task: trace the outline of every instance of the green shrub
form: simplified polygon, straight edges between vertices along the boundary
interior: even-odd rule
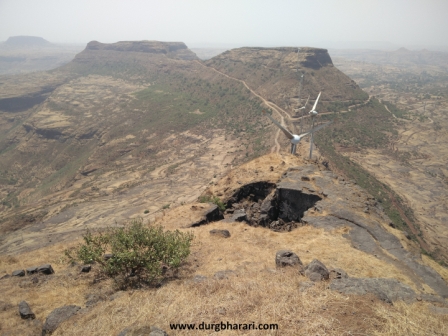
[[[84,242],[77,247],[64,252],[71,261],[80,261],[85,264],[98,263],[101,273],[111,278],[122,288],[138,286],[144,284],[150,285],[158,283],[166,277],[166,270],[176,271],[190,254],[190,245],[194,234],[177,231],[163,231],[162,227],[147,226],[143,225],[142,220],[135,220],[124,227],[114,228],[109,228],[101,232],[93,233],[88,230],[83,236]],[[107,253],[113,254],[111,258],[106,260],[103,255]]]
[[[226,207],[224,203],[221,201],[219,197],[215,196],[210,196],[206,195],[204,196],[200,196],[199,198],[199,202],[202,203],[212,203],[216,204],[221,211],[225,211]]]

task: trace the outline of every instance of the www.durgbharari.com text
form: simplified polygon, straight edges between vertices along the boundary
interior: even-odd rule
[[[214,323],[207,323],[203,322],[199,324],[186,324],[188,323],[180,324],[170,324],[170,330],[212,330],[216,332],[227,330],[278,330],[278,324],[270,324],[262,323],[256,324],[255,322],[249,323],[239,323],[241,324],[235,323],[226,322]]]

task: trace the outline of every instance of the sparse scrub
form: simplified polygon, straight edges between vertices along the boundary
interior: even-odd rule
[[[386,132],[395,136],[397,132],[393,127],[392,116],[377,99],[372,98],[367,105],[341,116],[341,122],[336,122],[328,127],[326,131],[316,134],[315,140],[320,150],[331,163],[336,170],[341,172],[349,178],[354,180],[363,188],[376,198],[397,228],[410,232],[405,220],[411,221],[416,226],[414,216],[411,209],[407,207],[393,190],[383,183],[382,183],[358,164],[343,155],[336,150],[335,145],[343,147],[352,147],[358,150],[368,148],[381,148],[390,155],[398,155],[394,152],[387,152],[390,140],[385,135]],[[405,218],[400,214],[400,209],[403,214],[408,218]],[[415,241],[416,237],[411,234],[411,236]],[[403,160],[407,157],[404,154]]]
[[[202,203],[212,203],[216,204],[221,211],[224,211],[226,208],[225,204],[222,201],[219,197],[215,196],[212,196],[206,195],[204,196],[200,196],[199,198],[199,202]]]
[[[131,286],[139,286],[143,284],[152,285],[161,281],[166,277],[166,269],[176,270],[181,266],[190,253],[190,247],[193,237],[192,233],[183,233],[177,230],[173,232],[169,231],[163,231],[162,227],[144,226],[142,220],[135,220],[126,226],[118,228],[109,228],[104,231],[93,233],[89,230],[83,235],[84,243],[75,248],[64,251],[71,261],[80,261],[85,264],[97,263],[104,275],[113,279],[119,287],[124,288]],[[104,258],[105,253],[113,254],[108,260]]]

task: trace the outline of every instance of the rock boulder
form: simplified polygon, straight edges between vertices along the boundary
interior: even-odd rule
[[[49,335],[55,331],[59,325],[70,318],[78,312],[82,308],[75,305],[67,305],[53,310],[46,319],[42,331],[42,336]]]
[[[30,307],[26,301],[21,301],[18,306],[19,306],[19,312],[22,319],[35,319],[35,314],[32,312]]]
[[[329,272],[325,265],[323,263],[316,259],[314,259],[305,269],[305,275],[311,280],[315,282],[317,281],[328,280],[329,278]]]
[[[299,272],[303,270],[303,265],[298,255],[293,252],[289,250],[281,250],[276,253],[275,262],[277,267],[296,266],[299,268]]]

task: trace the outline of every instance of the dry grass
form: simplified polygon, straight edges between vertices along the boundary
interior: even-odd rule
[[[375,335],[389,335],[393,336],[410,335],[420,336],[435,335],[448,335],[448,315],[437,315],[429,311],[427,303],[415,303],[411,305],[408,305],[402,302],[396,302],[393,307],[389,307],[382,305],[378,305],[376,308],[376,314],[385,320],[385,324],[383,326],[381,331],[376,331]]]
[[[292,270],[273,272],[250,272],[222,280],[210,279],[201,283],[177,281],[157,290],[128,293],[113,301],[96,306],[88,315],[80,315],[59,329],[55,335],[77,335],[81,333],[92,335],[114,335],[126,326],[130,325],[155,324],[174,335],[197,335],[198,331],[170,331],[169,323],[220,323],[221,321],[235,323],[278,323],[279,331],[263,331],[264,335],[295,335],[299,334],[310,335],[322,334],[333,335],[342,335],[346,330],[338,321],[327,312],[335,304],[347,303],[348,298],[325,289],[325,283],[302,292],[299,283],[302,279]],[[372,323],[363,323],[364,331],[370,330]],[[259,331],[248,331],[245,335],[259,335]],[[243,334],[243,332],[227,331],[222,334]]]
[[[194,229],[196,245],[193,254],[199,261],[198,273],[206,275],[225,269],[234,269],[249,264],[251,268],[262,269],[274,267],[274,259],[276,251],[283,249],[290,249],[297,253],[305,265],[317,258],[329,267],[337,267],[346,270],[351,277],[392,277],[404,282],[411,286],[415,285],[412,281],[402,274],[400,270],[385,262],[359,250],[352,248],[350,242],[341,236],[348,229],[341,229],[330,232],[309,226],[304,226],[287,233],[274,232],[268,229],[259,227],[255,228],[242,223],[214,223],[200,227]],[[227,239],[217,239],[209,234],[210,229],[228,229],[233,237]]]
[[[279,331],[262,332],[268,335],[331,335],[370,334],[374,331],[387,335],[396,335],[389,324],[403,323],[399,328],[406,328],[407,321],[400,316],[406,316],[413,321],[419,321],[428,315],[427,311],[422,312],[419,305],[401,305],[389,306],[371,297],[347,296],[328,290],[325,282],[306,290],[301,283],[307,280],[292,269],[280,270],[275,269],[275,252],[280,249],[288,248],[296,252],[305,265],[316,257],[330,267],[344,268],[351,276],[402,277],[399,271],[379,260],[352,247],[342,235],[345,229],[330,232],[305,226],[288,233],[278,233],[262,228],[254,228],[241,223],[214,223],[192,229],[196,237],[189,262],[178,277],[159,288],[125,292],[113,301],[107,300],[111,293],[112,283],[106,280],[93,284],[94,274],[79,275],[79,269],[65,265],[61,257],[65,246],[61,244],[13,257],[4,256],[0,260],[0,269],[9,272],[15,269],[50,262],[57,272],[51,276],[38,276],[38,284],[33,283],[30,277],[2,280],[2,296],[14,307],[0,312],[1,332],[18,331],[23,335],[34,334],[39,328],[39,323],[27,322],[20,319],[17,312],[17,304],[22,300],[28,301],[38,320],[43,321],[53,309],[68,304],[74,304],[84,307],[88,294],[99,295],[106,299],[87,309],[59,327],[54,335],[116,335],[127,326],[147,324],[159,326],[171,335],[197,334],[197,331],[170,331],[169,323],[217,323],[228,321],[232,323],[278,323]],[[210,236],[209,231],[215,228],[229,229],[231,237],[227,239]],[[228,279],[218,280],[212,275],[221,270],[234,270]],[[200,283],[193,282],[192,277],[197,274],[207,276],[207,280]],[[440,324],[445,318],[430,315]],[[251,336],[261,334],[257,331],[243,333]],[[239,332],[221,332],[224,334],[244,334]]]
[[[448,270],[447,268],[442,266],[431,258],[425,255],[422,255],[422,259],[423,263],[424,264],[432,268],[441,275],[442,278],[446,281],[448,281]]]
[[[19,269],[25,269],[32,266],[38,266],[46,263],[50,263],[55,271],[55,274],[50,276],[38,275],[28,276],[21,278],[11,278],[2,280],[0,290],[0,300],[7,304],[11,304],[14,308],[3,311],[0,310],[0,332],[8,334],[7,331],[14,331],[13,335],[35,335],[36,328],[39,328],[39,324],[35,322],[31,324],[20,319],[17,306],[20,301],[24,300],[29,303],[38,320],[43,321],[53,309],[60,307],[67,304],[75,304],[83,306],[85,301],[84,294],[89,291],[89,287],[92,280],[92,276],[80,276],[77,269],[67,267],[63,257],[63,252],[67,245],[65,244],[58,244],[49,247],[15,256],[0,256],[0,269],[2,273],[10,273],[14,270]]]

